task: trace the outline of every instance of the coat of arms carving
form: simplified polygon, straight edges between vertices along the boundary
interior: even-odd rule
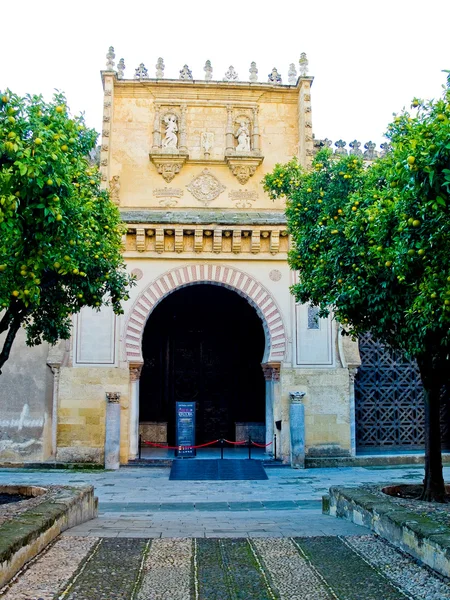
[[[216,199],[226,188],[220,182],[215,175],[213,175],[206,167],[187,187],[190,193],[198,200],[206,206],[212,201]]]

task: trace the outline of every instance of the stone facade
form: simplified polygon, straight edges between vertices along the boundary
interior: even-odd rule
[[[57,435],[49,451],[40,457],[75,462],[104,462],[106,393],[120,392],[121,424],[120,461],[124,463],[137,456],[139,428],[139,379],[143,362],[142,337],[145,325],[154,308],[170,294],[183,287],[203,283],[226,287],[244,297],[257,311],[264,328],[266,344],[262,368],[266,382],[266,443],[278,435],[278,455],[288,462],[290,454],[289,393],[304,390],[306,453],[313,455],[353,455],[354,444],[353,374],[358,362],[357,351],[338,337],[335,323],[328,319],[315,320],[311,307],[296,305],[288,290],[296,278],[286,265],[289,242],[282,200],[271,201],[260,184],[265,173],[296,155],[307,168],[314,154],[311,115],[311,84],[302,56],[299,79],[290,67],[289,85],[283,85],[275,68],[266,83],[257,81],[257,68],[252,62],[250,82],[240,81],[231,66],[223,81],[213,81],[211,62],[207,61],[204,80],[196,80],[186,64],[177,80],[164,80],[164,62],[158,58],[157,79],[150,79],[143,64],[136,71],[134,79],[125,78],[123,60],[117,74],[108,58],[107,71],[103,71],[104,109],[100,159],[102,186],[110,189],[113,201],[118,205],[128,229],[123,241],[126,264],[137,279],[122,317],[117,319],[107,308],[97,314],[85,308],[74,319],[74,333],[69,347],[49,361],[54,376],[48,387],[53,398],[53,418],[57,413]]]

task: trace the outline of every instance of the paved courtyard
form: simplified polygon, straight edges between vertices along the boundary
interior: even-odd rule
[[[68,531],[26,568],[0,596],[1,600],[116,600],[191,600],[264,599],[297,600],[392,600],[408,598],[427,600],[450,600],[450,585],[364,528],[321,514],[320,497],[334,484],[356,485],[362,483],[421,481],[423,466],[394,468],[348,468],[297,470],[280,467],[267,468],[268,481],[169,481],[169,468],[124,468],[116,472],[0,470],[0,483],[94,485],[99,499],[99,517]],[[445,468],[446,480],[450,479],[450,469]]]

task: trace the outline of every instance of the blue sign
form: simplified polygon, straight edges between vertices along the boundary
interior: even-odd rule
[[[180,457],[192,457],[196,456],[196,451],[193,447],[195,444],[195,418],[196,402],[176,402],[176,445],[175,456]]]

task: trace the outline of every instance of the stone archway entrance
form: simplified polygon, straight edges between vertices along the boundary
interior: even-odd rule
[[[170,270],[152,282],[138,297],[128,318],[125,328],[125,349],[130,369],[130,379],[129,454],[130,458],[135,458],[138,453],[140,378],[144,361],[142,352],[144,332],[147,321],[152,313],[163,300],[179,289],[199,284],[206,283],[225,288],[236,293],[247,301],[257,314],[261,322],[265,341],[262,362],[265,384],[266,443],[273,440],[273,406],[279,395],[279,380],[281,361],[285,359],[287,343],[285,325],[276,301],[268,290],[258,281],[246,273],[227,265],[217,264],[190,264]]]
[[[158,305],[148,319],[143,336],[143,352],[144,362],[140,382],[140,423],[158,423],[153,430],[161,435],[163,427],[167,427],[167,442],[172,446],[175,442],[175,405],[177,401],[196,401],[196,443],[202,444],[221,438],[236,440],[236,426],[242,431],[252,423],[252,431],[259,431],[263,441],[265,433],[265,382],[261,366],[265,345],[265,338],[261,320],[247,301],[234,292],[221,287],[205,283],[180,289],[171,294]],[[147,431],[153,431],[150,424]]]

